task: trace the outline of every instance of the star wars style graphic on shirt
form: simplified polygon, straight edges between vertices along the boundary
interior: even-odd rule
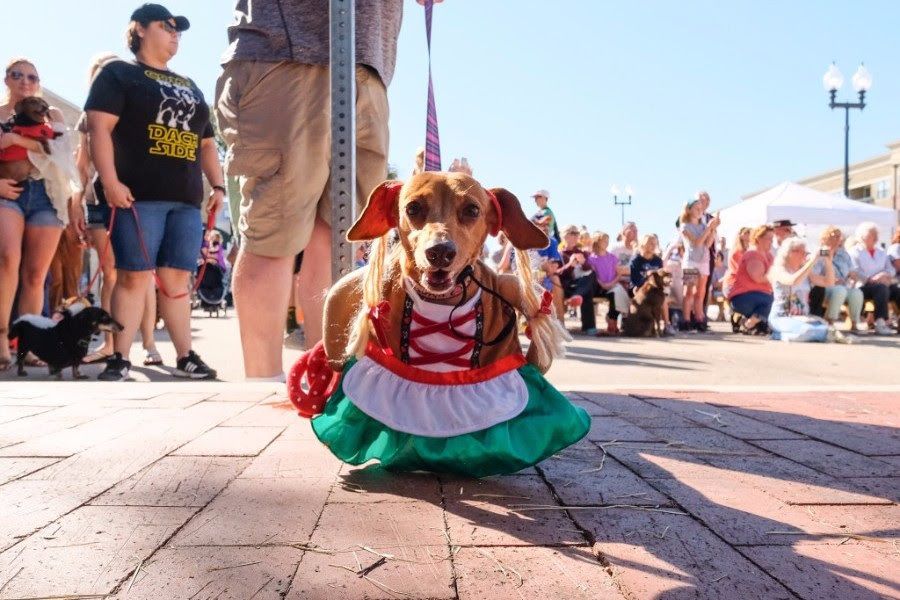
[[[197,110],[198,100],[193,91],[190,81],[179,77],[145,69],[144,74],[157,81],[162,96],[155,123],[148,124],[149,139],[154,142],[149,151],[152,154],[184,159],[196,161],[196,151],[199,146],[199,136],[190,131],[189,123]]]

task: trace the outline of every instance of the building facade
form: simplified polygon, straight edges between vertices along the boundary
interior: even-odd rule
[[[898,195],[900,184],[898,169],[900,165],[900,140],[887,144],[888,152],[857,163],[852,163],[849,168],[849,194],[851,199],[891,208],[897,211],[900,206],[900,199]],[[797,181],[798,184],[828,193],[843,194],[843,167]]]

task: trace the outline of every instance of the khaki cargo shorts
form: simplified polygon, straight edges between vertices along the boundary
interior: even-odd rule
[[[237,178],[241,195],[239,229],[243,247],[254,254],[272,257],[292,256],[303,250],[309,241],[316,215],[331,224],[331,206],[329,194],[331,128],[329,69],[325,66],[286,62],[233,61],[227,64],[217,83],[215,111],[221,133],[227,145],[225,168],[227,176]],[[375,72],[366,67],[356,66],[357,99],[357,200],[360,211],[369,194],[387,176],[388,130],[388,105],[385,87]]]

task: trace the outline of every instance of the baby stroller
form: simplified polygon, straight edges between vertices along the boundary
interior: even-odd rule
[[[227,315],[227,307],[226,296],[228,292],[228,279],[221,235],[216,235],[220,232],[213,230],[210,234],[202,250],[202,256],[196,276],[200,278],[193,307],[207,312],[209,316]]]

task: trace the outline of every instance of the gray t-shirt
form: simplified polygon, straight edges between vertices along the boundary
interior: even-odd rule
[[[222,58],[223,65],[233,60],[247,60],[271,62],[292,61],[308,64],[325,65],[329,64],[329,0],[236,0],[234,23],[228,29],[229,45]],[[389,85],[394,73],[397,43],[402,17],[402,0],[356,0],[356,63],[372,67],[379,75],[385,86]]]
[[[709,260],[709,247],[702,244],[696,244],[689,239],[684,232],[689,232],[696,240],[707,230],[707,226],[701,223],[682,223],[680,229],[684,246],[686,251],[684,268],[697,268],[697,265],[708,264]]]

